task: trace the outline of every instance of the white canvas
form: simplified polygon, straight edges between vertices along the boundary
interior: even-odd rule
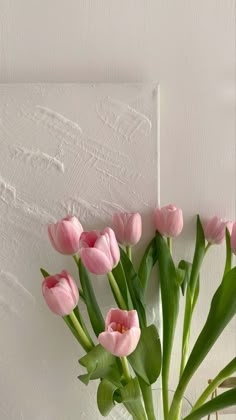
[[[0,318],[1,343],[0,362],[0,389],[1,397],[0,420],[32,420],[53,420],[100,419],[96,407],[95,386],[85,388],[76,377],[82,371],[77,362],[82,353],[61,319],[50,313],[41,296],[41,278],[39,267],[44,266],[51,274],[67,267],[76,277],[76,272],[72,259],[59,255],[51,248],[47,236],[47,224],[63,217],[69,213],[76,215],[86,229],[111,225],[111,217],[114,211],[140,211],[143,216],[145,234],[139,250],[143,249],[154,230],[152,223],[152,212],[158,202],[159,190],[159,155],[158,140],[159,126],[158,87],[154,84],[32,84],[16,85],[0,85],[0,154],[1,158],[0,175]],[[103,309],[112,303],[111,293],[104,278],[93,278],[96,292]],[[91,392],[91,406],[81,408],[80,400]]]

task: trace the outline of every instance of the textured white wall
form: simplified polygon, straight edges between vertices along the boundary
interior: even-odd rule
[[[41,294],[42,277],[38,268],[43,267],[52,274],[66,267],[78,281],[76,267],[71,258],[60,255],[51,248],[47,233],[47,224],[56,221],[68,214],[73,214],[78,217],[85,230],[103,228],[111,225],[114,211],[141,211],[144,231],[139,247],[144,249],[154,232],[152,213],[157,204],[158,190],[157,184],[158,152],[157,132],[158,100],[157,84],[0,84],[0,149],[1,161],[0,184],[0,236],[2,243],[0,251],[0,327],[2,340],[1,351],[1,375],[4,380],[1,389],[0,413],[8,420],[19,417],[62,420],[75,417],[99,418],[96,406],[96,384],[88,386],[88,392],[76,377],[85,371],[76,362],[84,353],[71,335],[68,342],[72,352],[66,357],[64,340],[66,327],[59,317],[53,316],[47,308]],[[93,276],[92,280],[104,315],[108,308],[115,305],[105,276]],[[57,375],[68,369],[68,356],[73,364],[74,374],[60,381]],[[37,375],[37,388],[42,398],[30,404],[22,395],[35,396],[34,382]],[[86,392],[91,395],[91,404],[77,405],[77,397]],[[151,289],[153,297],[149,304],[157,309],[157,287],[155,282]],[[24,379],[19,390],[19,382],[13,380],[13,376],[21,378],[22,370]],[[86,314],[83,303],[79,302],[80,309]],[[34,332],[40,345],[35,346]],[[54,378],[55,389],[51,387],[51,378]],[[159,311],[155,311],[156,319],[159,322]],[[24,357],[31,354],[33,358]]]
[[[75,1],[0,0],[0,82],[57,81],[135,81],[158,80],[161,86],[161,203],[175,202],[184,209],[185,217],[185,227],[180,249],[176,250],[176,258],[183,254],[188,259],[191,254],[190,238],[193,233],[193,216],[197,211],[205,216],[216,213],[235,219],[235,24],[235,0],[229,0],[141,0],[81,0]],[[188,392],[187,396],[193,401],[206,380],[210,377],[234,355],[236,349],[235,324],[231,324],[216,346],[213,354],[207,360]],[[217,277],[222,271],[223,248],[210,251],[202,277],[202,294],[194,320],[194,338],[198,332],[205,318],[212,293],[219,281]],[[65,351],[72,356],[68,361],[68,371],[62,371],[57,379],[74,374],[74,366],[71,359],[75,353],[67,341]],[[35,389],[27,398],[32,401],[37,397],[37,373],[35,379]],[[86,391],[81,391],[77,404],[86,404]],[[20,386],[21,378],[13,378]],[[51,375],[51,383],[53,387],[55,378]],[[46,414],[39,419],[49,419]],[[177,370],[176,361],[173,366]]]

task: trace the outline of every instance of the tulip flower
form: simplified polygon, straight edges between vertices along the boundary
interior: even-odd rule
[[[170,204],[170,205],[163,207],[160,210],[159,208],[155,209],[154,216],[155,225],[157,230],[161,235],[169,237],[169,238],[178,236],[181,232],[183,228],[183,217],[182,210],[174,205]]]
[[[115,213],[113,216],[113,226],[116,237],[118,242],[126,246],[132,246],[138,243],[141,237],[142,231],[142,221],[140,213]]]
[[[113,230],[107,227],[102,231],[97,231],[83,232],[81,235],[80,244],[80,248],[79,250],[81,259],[84,265],[91,273],[98,274],[106,274],[112,271],[113,268],[118,264],[120,257],[120,253],[117,241]]]
[[[236,221],[233,225],[232,229],[231,238],[231,248],[232,252],[236,255]]]
[[[232,227],[232,222],[227,221],[223,220],[216,216],[214,216],[214,217],[208,220],[203,226],[204,232],[205,237],[209,244],[221,244],[224,240],[226,227],[228,228],[231,233]]]
[[[141,331],[139,325],[139,321],[138,316],[136,310],[129,311],[117,309],[110,309],[107,315],[105,323],[105,332],[100,333],[98,337],[99,343],[108,351],[114,355],[118,357],[122,357],[127,356],[133,352],[136,348],[138,344],[140,337]]]
[[[63,317],[70,314],[77,305],[78,304],[79,296],[78,288],[74,280],[66,270],[64,270],[59,274],[49,276],[45,278],[42,284],[42,292],[45,300],[50,310],[54,313]]]
[[[62,254],[73,255],[77,253],[79,249],[79,244],[81,233],[83,232],[83,228],[80,223],[78,219],[74,216],[67,215],[67,217],[59,221],[55,224],[50,224],[48,227],[48,234],[52,245],[56,250]]]

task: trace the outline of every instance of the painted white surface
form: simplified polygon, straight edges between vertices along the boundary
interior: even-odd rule
[[[197,211],[206,216],[216,213],[235,219],[235,29],[235,0],[119,0],[78,0],[62,1],[0,0],[0,80],[4,82],[53,81],[108,81],[112,82],[158,80],[161,86],[161,203],[175,202],[184,209],[185,217],[185,229],[180,243],[181,249],[176,250],[176,259],[180,256],[190,257],[192,248],[190,240],[193,234],[193,216]],[[220,340],[189,389],[187,395],[193,402],[208,379],[234,356],[236,351],[235,323],[232,323]],[[194,320],[193,342],[204,321],[212,294],[219,281],[217,276],[222,273],[223,247],[214,249],[208,257],[202,277],[203,290]],[[66,341],[66,348],[56,353],[51,378],[48,382],[52,387],[62,379],[74,377],[74,363],[75,349]],[[85,407],[90,401],[86,389],[81,389],[77,400],[77,380],[65,392],[65,405],[72,391],[80,407]],[[15,381],[14,394],[19,404],[6,400],[6,407],[17,408],[23,398],[11,367],[9,378]],[[66,362],[68,369],[55,376],[55,364],[59,363],[62,353],[71,355]],[[52,393],[48,399],[48,418],[56,399]],[[39,348],[43,347],[43,354],[54,353],[52,344],[47,350],[44,343],[39,343]],[[29,403],[33,408],[36,397],[35,390],[30,393]],[[11,389],[6,385],[5,377],[0,377],[6,393]],[[23,354],[19,344],[19,357],[27,359],[30,354]],[[179,368],[174,360],[175,373]],[[176,356],[180,343],[176,342]],[[39,419],[47,418],[40,412]],[[2,252],[9,253],[8,249],[4,247]],[[47,334],[52,330],[46,326]],[[8,349],[9,356],[13,350]],[[35,387],[37,391],[37,374]],[[37,336],[34,330],[33,339]]]
[[[38,269],[43,266],[50,273],[60,272],[62,268],[69,268],[77,276],[73,260],[57,254],[52,248],[47,237],[47,224],[60,219],[69,213],[77,216],[86,230],[112,225],[112,214],[116,211],[140,211],[143,216],[144,231],[142,249],[152,237],[154,230],[152,212],[158,201],[158,102],[158,89],[156,84],[87,84],[19,84],[1,84],[0,89],[0,146],[1,160],[0,187],[0,237],[4,239],[0,255],[1,262],[0,281],[1,371],[5,382],[1,386],[2,401],[0,405],[1,419],[20,418],[21,412],[24,419],[38,418],[52,419],[83,418],[99,418],[96,407],[96,385],[87,387],[92,399],[89,407],[77,403],[77,398],[88,390],[77,380],[78,374],[86,373],[76,362],[84,353],[74,341],[73,335],[68,338],[68,343],[64,344],[67,331],[64,323],[49,312],[41,296],[41,276]],[[115,303],[105,277],[95,275],[93,281],[104,313]],[[68,369],[68,356],[74,363],[74,373],[66,379],[64,371]],[[12,380],[11,373],[17,378],[22,378],[22,370],[24,381]],[[15,389],[15,395],[9,392],[8,387]],[[33,385],[37,376],[37,392]],[[37,398],[38,392],[41,398],[33,402],[31,398]],[[79,307],[85,314],[83,302]],[[26,354],[32,354],[34,358],[27,358]],[[32,396],[23,400],[22,395]],[[55,377],[53,389],[51,380]],[[46,332],[42,325],[47,324]]]

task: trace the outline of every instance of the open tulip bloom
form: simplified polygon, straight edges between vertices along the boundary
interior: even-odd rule
[[[203,224],[197,215],[195,249],[192,261],[182,260],[176,264],[172,255],[172,240],[176,241],[183,228],[183,211],[172,204],[154,211],[154,223],[156,230],[136,267],[132,262],[131,249],[141,240],[142,228],[141,214],[137,213],[116,213],[113,217],[113,231],[109,226],[100,231],[83,232],[83,228],[75,216],[68,216],[57,223],[48,227],[49,240],[56,251],[72,256],[77,266],[79,278],[79,287],[68,271],[64,270],[59,274],[51,275],[46,270],[40,269],[43,276],[42,292],[48,308],[63,319],[86,354],[79,360],[81,366],[87,371],[78,377],[86,385],[91,381],[97,380],[97,403],[100,414],[107,417],[116,405],[123,404],[133,418],[137,420],[159,420],[154,407],[156,402],[152,387],[160,376],[162,395],[162,407],[158,407],[158,413],[163,412],[163,420],[180,420],[183,397],[191,379],[225,328],[236,314],[236,267],[232,267],[232,253],[236,254],[236,223],[223,221],[215,216]],[[207,318],[194,345],[190,348],[191,325],[199,294],[201,277],[200,270],[209,248],[226,242],[226,259],[222,278],[212,299]],[[209,399],[220,383],[230,377],[236,370],[236,356],[225,366],[216,366],[215,377],[194,403],[185,420],[196,420],[229,406],[236,405],[236,387],[211,399]],[[180,354],[179,374],[177,386],[171,401],[168,394],[172,349],[175,336],[180,303],[184,303],[185,307]],[[160,339],[156,325],[148,323],[146,313],[147,305],[147,289],[154,281],[158,282],[162,305],[162,334]],[[103,283],[111,288],[117,308],[113,305],[104,318],[92,286],[97,277],[90,279],[90,274],[107,276]],[[85,323],[80,308],[88,312],[89,326]],[[152,270],[156,264],[158,268],[158,276],[152,275]],[[91,337],[92,331],[97,340]]]

